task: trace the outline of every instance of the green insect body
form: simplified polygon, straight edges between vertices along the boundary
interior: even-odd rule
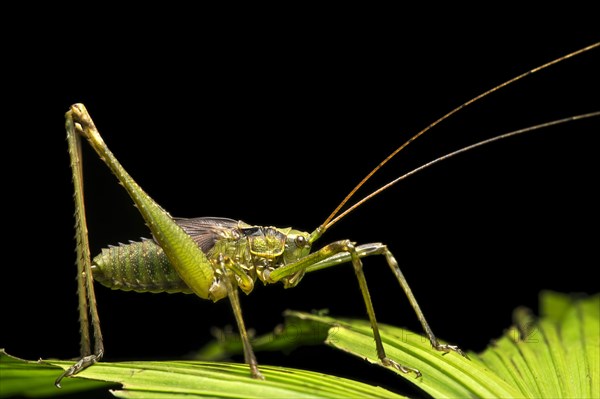
[[[244,357],[253,378],[263,379],[250,342],[243,318],[238,292],[251,293],[258,278],[265,284],[280,282],[287,288],[296,286],[306,273],[345,263],[351,263],[356,275],[373,331],[377,354],[382,364],[407,373],[422,374],[416,369],[400,364],[386,356],[363,268],[361,258],[372,255],[384,256],[388,264],[408,298],[430,340],[432,347],[441,352],[453,351],[466,356],[458,346],[439,343],[429,326],[395,258],[385,245],[378,243],[358,245],[348,240],[335,241],[311,253],[312,244],[322,236],[323,232],[341,217],[331,220],[338,210],[321,226],[311,233],[285,228],[255,226],[231,219],[210,217],[187,219],[173,218],[142,189],[125,170],[105,144],[83,104],[74,104],[66,115],[66,125],[75,194],[75,225],[77,245],[78,286],[81,333],[81,359],[62,374],[55,383],[58,387],[63,377],[71,376],[99,361],[105,352],[97,309],[92,276],[109,288],[148,292],[187,292],[214,301],[227,297],[231,305],[243,345]],[[91,262],[86,222],[81,161],[81,138],[86,139],[124,187],[140,212],[154,238],[106,249]],[[93,329],[94,351],[90,345],[90,323]]]
[[[238,287],[247,294],[251,292],[258,277],[265,284],[274,282],[268,278],[271,272],[280,267],[294,262],[310,253],[309,234],[289,228],[283,228],[252,226],[240,221],[222,218],[201,217],[189,219],[175,219],[176,223],[191,236],[206,255],[213,268],[214,276],[210,290],[209,299],[217,301],[227,296],[222,281],[220,261],[228,262],[237,272],[235,276]],[[105,248],[92,260],[92,268],[94,279],[106,287],[117,290],[158,293],[160,292],[193,294],[193,292],[181,278],[175,270],[161,246],[151,239],[145,239],[141,241]],[[287,288],[296,285],[305,273],[301,271],[280,280]]]

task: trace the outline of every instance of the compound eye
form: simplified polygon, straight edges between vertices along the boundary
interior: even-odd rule
[[[297,247],[301,248],[307,245],[307,241],[305,237],[300,235],[295,238],[295,242]]]

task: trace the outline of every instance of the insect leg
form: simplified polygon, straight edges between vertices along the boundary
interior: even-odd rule
[[[414,372],[418,378],[422,375],[419,370],[406,366],[404,366],[387,357],[383,345],[379,330],[378,324],[376,320],[375,313],[368,288],[366,279],[364,275],[362,262],[354,245],[350,244],[347,249],[347,250],[351,257],[351,261],[353,265],[359,284],[367,310],[374,336],[378,358],[386,366],[392,367],[405,373]]]
[[[230,272],[231,267],[234,263],[230,259],[221,255],[219,258],[220,269],[222,276],[238,327],[243,347],[245,362],[249,365],[252,378],[259,379],[265,379],[258,368],[258,364],[250,342],[242,315],[237,286],[238,285],[231,282],[235,280],[234,273]]]
[[[397,262],[393,255],[385,245],[382,245],[382,251],[390,267],[408,298],[411,305],[428,337],[433,348],[437,350],[447,352],[454,351],[465,357],[468,357],[457,345],[441,344],[433,333],[420,307]]]
[[[67,370],[55,381],[55,386],[60,387],[61,380],[65,377],[71,376],[90,366],[100,360],[104,352],[103,342],[96,302],[91,267],[91,262],[84,201],[81,144],[81,137],[76,133],[73,118],[66,118],[67,139],[74,187],[75,213],[76,247],[77,259],[77,273],[79,305],[79,312],[81,339],[80,345],[81,359]],[[92,354],[90,342],[90,325],[89,316],[91,316],[94,340],[94,350]]]
[[[374,335],[378,357],[384,365],[393,367],[405,373],[414,372],[418,376],[422,375],[418,370],[398,364],[387,357],[384,350],[366,280],[362,268],[361,258],[373,255],[384,255],[388,264],[408,298],[431,343],[432,347],[437,350],[445,352],[454,351],[467,358],[467,354],[455,345],[441,344],[433,333],[427,321],[393,255],[385,245],[380,243],[374,243],[357,246],[347,240],[343,240],[332,243],[294,263],[283,266],[272,272],[269,277],[270,282],[276,282],[294,274],[301,270],[311,272],[345,263],[352,263],[358,280]]]
[[[363,269],[360,253],[351,241],[347,240],[343,240],[332,243],[309,255],[293,263],[281,267],[270,274],[269,278],[269,282],[276,282],[286,277],[291,276],[302,270],[310,270],[311,266],[318,264],[323,264],[327,267],[342,263],[351,262],[355,271],[369,318],[376,345],[377,356],[385,366],[392,367],[404,373],[414,372],[418,378],[421,374],[420,371],[410,367],[402,365],[387,357],[380,334],[378,325]],[[327,263],[333,258],[333,264]]]
[[[409,301],[429,339],[432,346],[437,350],[447,352],[454,351],[465,357],[467,357],[466,353],[461,350],[457,345],[440,344],[430,327],[420,307],[397,262],[393,255],[385,245],[382,245],[382,250],[387,262],[397,279],[409,300]]]
[[[170,262],[181,278],[196,295],[207,300],[209,296],[209,289],[214,277],[212,267],[206,256],[190,236],[174,221],[172,217],[139,186],[127,172],[108,148],[83,104],[74,104],[67,113],[67,119],[73,120],[73,128],[77,134],[85,137],[101,159],[103,160],[126,190],[140,212],[158,244],[162,247]]]
[[[66,127],[75,189],[77,254],[81,330],[82,339],[81,344],[82,358],[67,370],[54,382],[58,387],[62,378],[74,375],[100,360],[104,352],[93,286],[90,255],[84,209],[81,158],[81,136],[85,137],[101,159],[105,162],[127,191],[142,215],[157,242],[162,248],[180,277],[195,294],[204,299],[209,298],[209,289],[214,277],[212,267],[206,256],[192,239],[150,196],[146,194],[120,164],[104,142],[83,104],[74,104],[66,114]],[[94,333],[94,353],[91,353],[90,344],[89,322],[87,312],[88,307]]]
[[[395,258],[386,245],[379,243],[371,243],[362,245],[356,247],[357,256],[361,258],[372,255],[384,255],[389,266],[399,282],[429,339],[431,344],[434,349],[445,352],[454,351],[467,358],[467,354],[455,345],[441,344],[435,336],[426,319],[414,295]],[[348,262],[353,261],[351,254],[342,252],[321,261],[307,268],[307,272],[310,272]]]

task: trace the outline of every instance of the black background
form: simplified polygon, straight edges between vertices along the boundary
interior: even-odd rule
[[[589,44],[598,38],[584,29],[570,30],[554,26],[535,30],[518,26],[445,28],[432,32],[354,26],[323,31],[300,25],[294,34],[212,31],[184,27],[168,35],[158,27],[151,33],[143,28],[117,41],[87,42],[67,35],[57,44],[38,41],[18,48],[6,84],[7,103],[3,106],[4,254],[1,297],[3,309],[0,345],[12,354],[31,359],[76,357],[79,345],[74,258],[72,186],[62,118],[70,103],[84,102],[111,149],[129,172],[152,197],[174,216],[224,216],[252,223],[311,230],[320,224],[353,186],[381,160],[413,134],[463,102],[519,74]],[[328,231],[316,246],[344,237],[359,242],[384,242],[394,252],[436,335],[467,349],[481,350],[511,323],[511,311],[520,304],[536,309],[539,290],[596,293],[599,285],[590,273],[597,265],[597,135],[600,125],[598,118],[550,128],[480,149],[420,173],[371,201]],[[496,134],[599,109],[598,49],[521,81],[464,110],[409,146],[367,185],[371,190],[430,159]],[[210,340],[210,326],[221,327],[235,323],[227,300],[214,304],[189,295],[119,293],[99,286],[97,292],[108,360],[180,358]],[[263,334],[281,322],[284,309],[310,310],[328,308],[334,316],[367,317],[352,269],[349,265],[307,275],[298,287],[258,286],[242,303],[246,324]],[[84,167],[92,253],[105,246],[149,235],[139,215],[112,175],[86,146]],[[365,380],[403,391],[405,383],[363,362],[324,348],[307,348],[288,354],[258,353],[259,363],[308,368]],[[417,319],[382,258],[365,258],[366,273],[379,321],[421,331]]]

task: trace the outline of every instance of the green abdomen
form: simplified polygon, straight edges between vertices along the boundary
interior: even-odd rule
[[[181,279],[170,263],[161,247],[152,240],[144,240],[103,249],[101,253],[93,259],[92,266],[94,279],[103,285],[110,288],[127,291],[146,292],[193,293]]]

